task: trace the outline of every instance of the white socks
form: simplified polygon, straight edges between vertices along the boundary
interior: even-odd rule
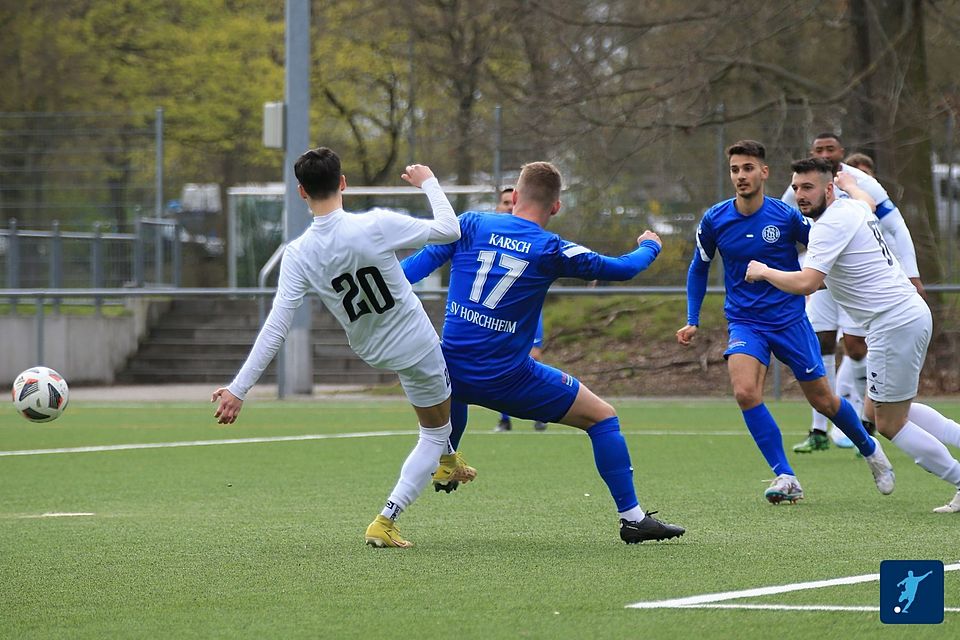
[[[909,408],[908,419],[946,445],[960,448],[960,424],[944,416],[934,409],[926,405],[914,402]]]
[[[628,521],[639,522],[643,520],[645,516],[645,513],[639,505],[631,509],[624,512],[618,512],[619,517]]]
[[[942,479],[960,488],[960,463],[952,457],[944,444],[938,439],[914,423],[909,420],[891,441],[902,450],[913,458],[916,463],[924,469]]]
[[[826,354],[822,356],[824,364],[828,383],[831,390],[835,389],[837,385],[837,378],[835,358],[835,354]],[[812,409],[812,418],[811,429],[819,432],[826,433],[828,428],[827,417]]]
[[[866,360],[854,361],[848,356],[844,356],[837,374],[836,385],[836,391],[839,396],[848,400],[862,418],[864,400],[866,373]]]
[[[446,452],[451,431],[451,425],[449,421],[441,428],[425,428],[421,424],[418,441],[401,468],[400,477],[381,514],[393,520],[417,498],[430,481],[439,464],[440,456]]]

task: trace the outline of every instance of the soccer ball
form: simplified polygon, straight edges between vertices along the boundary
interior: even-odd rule
[[[26,370],[17,376],[13,386],[12,393],[13,403],[17,411],[27,419],[33,422],[48,422],[56,419],[61,415],[67,406],[69,397],[68,383],[55,371],[46,367],[38,366]]]

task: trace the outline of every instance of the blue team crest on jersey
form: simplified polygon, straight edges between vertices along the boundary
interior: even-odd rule
[[[764,241],[771,244],[777,242],[781,236],[780,231],[778,227],[774,225],[768,225],[763,228],[761,235]]]

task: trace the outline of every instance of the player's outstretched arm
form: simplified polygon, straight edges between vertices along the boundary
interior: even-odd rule
[[[575,243],[561,240],[556,252],[553,256],[553,269],[556,277],[570,277],[588,280],[624,281],[632,278],[649,267],[659,253],[662,245],[659,236],[652,231],[646,230],[637,240],[638,248],[627,254],[617,257],[606,256],[590,250]]]
[[[408,281],[412,284],[419,282],[448,261],[452,255],[456,245],[453,243],[442,245],[428,245],[401,261],[401,266]]]
[[[224,408],[223,391],[228,391],[230,395],[242,402],[250,388],[255,384],[281,347],[291,327],[296,310],[300,305],[308,287],[308,283],[299,266],[296,249],[288,246],[282,259],[277,292],[271,309],[256,339],[249,355],[234,379],[227,387],[214,392],[214,400],[221,397],[221,405],[216,414],[222,424],[232,423],[240,409],[239,405],[235,406],[231,401]],[[223,418],[224,410],[230,422],[225,422]]]
[[[427,243],[444,244],[454,242],[460,238],[461,233],[457,215],[430,168],[426,165],[412,164],[407,167],[401,178],[412,185],[422,189],[427,196],[432,208],[434,219],[426,222],[430,227],[430,234]]]
[[[809,267],[805,267],[800,271],[784,271],[772,268],[761,262],[752,259],[748,265],[745,277],[745,281],[753,283],[763,281],[767,281],[775,287],[787,293],[798,295],[810,295],[820,288],[824,281],[825,274]]]

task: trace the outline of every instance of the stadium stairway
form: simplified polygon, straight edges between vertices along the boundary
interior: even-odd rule
[[[242,365],[259,331],[259,316],[257,300],[220,298],[175,300],[150,328],[135,353],[117,375],[116,382],[126,384],[159,384],[200,382],[228,384]],[[357,357],[348,345],[345,333],[335,319],[315,298],[308,301],[313,305],[311,334],[314,384],[369,385],[396,382],[394,374],[372,368]],[[443,300],[424,300],[424,305],[437,327],[442,322]],[[259,382],[276,383],[276,363],[272,362]]]

